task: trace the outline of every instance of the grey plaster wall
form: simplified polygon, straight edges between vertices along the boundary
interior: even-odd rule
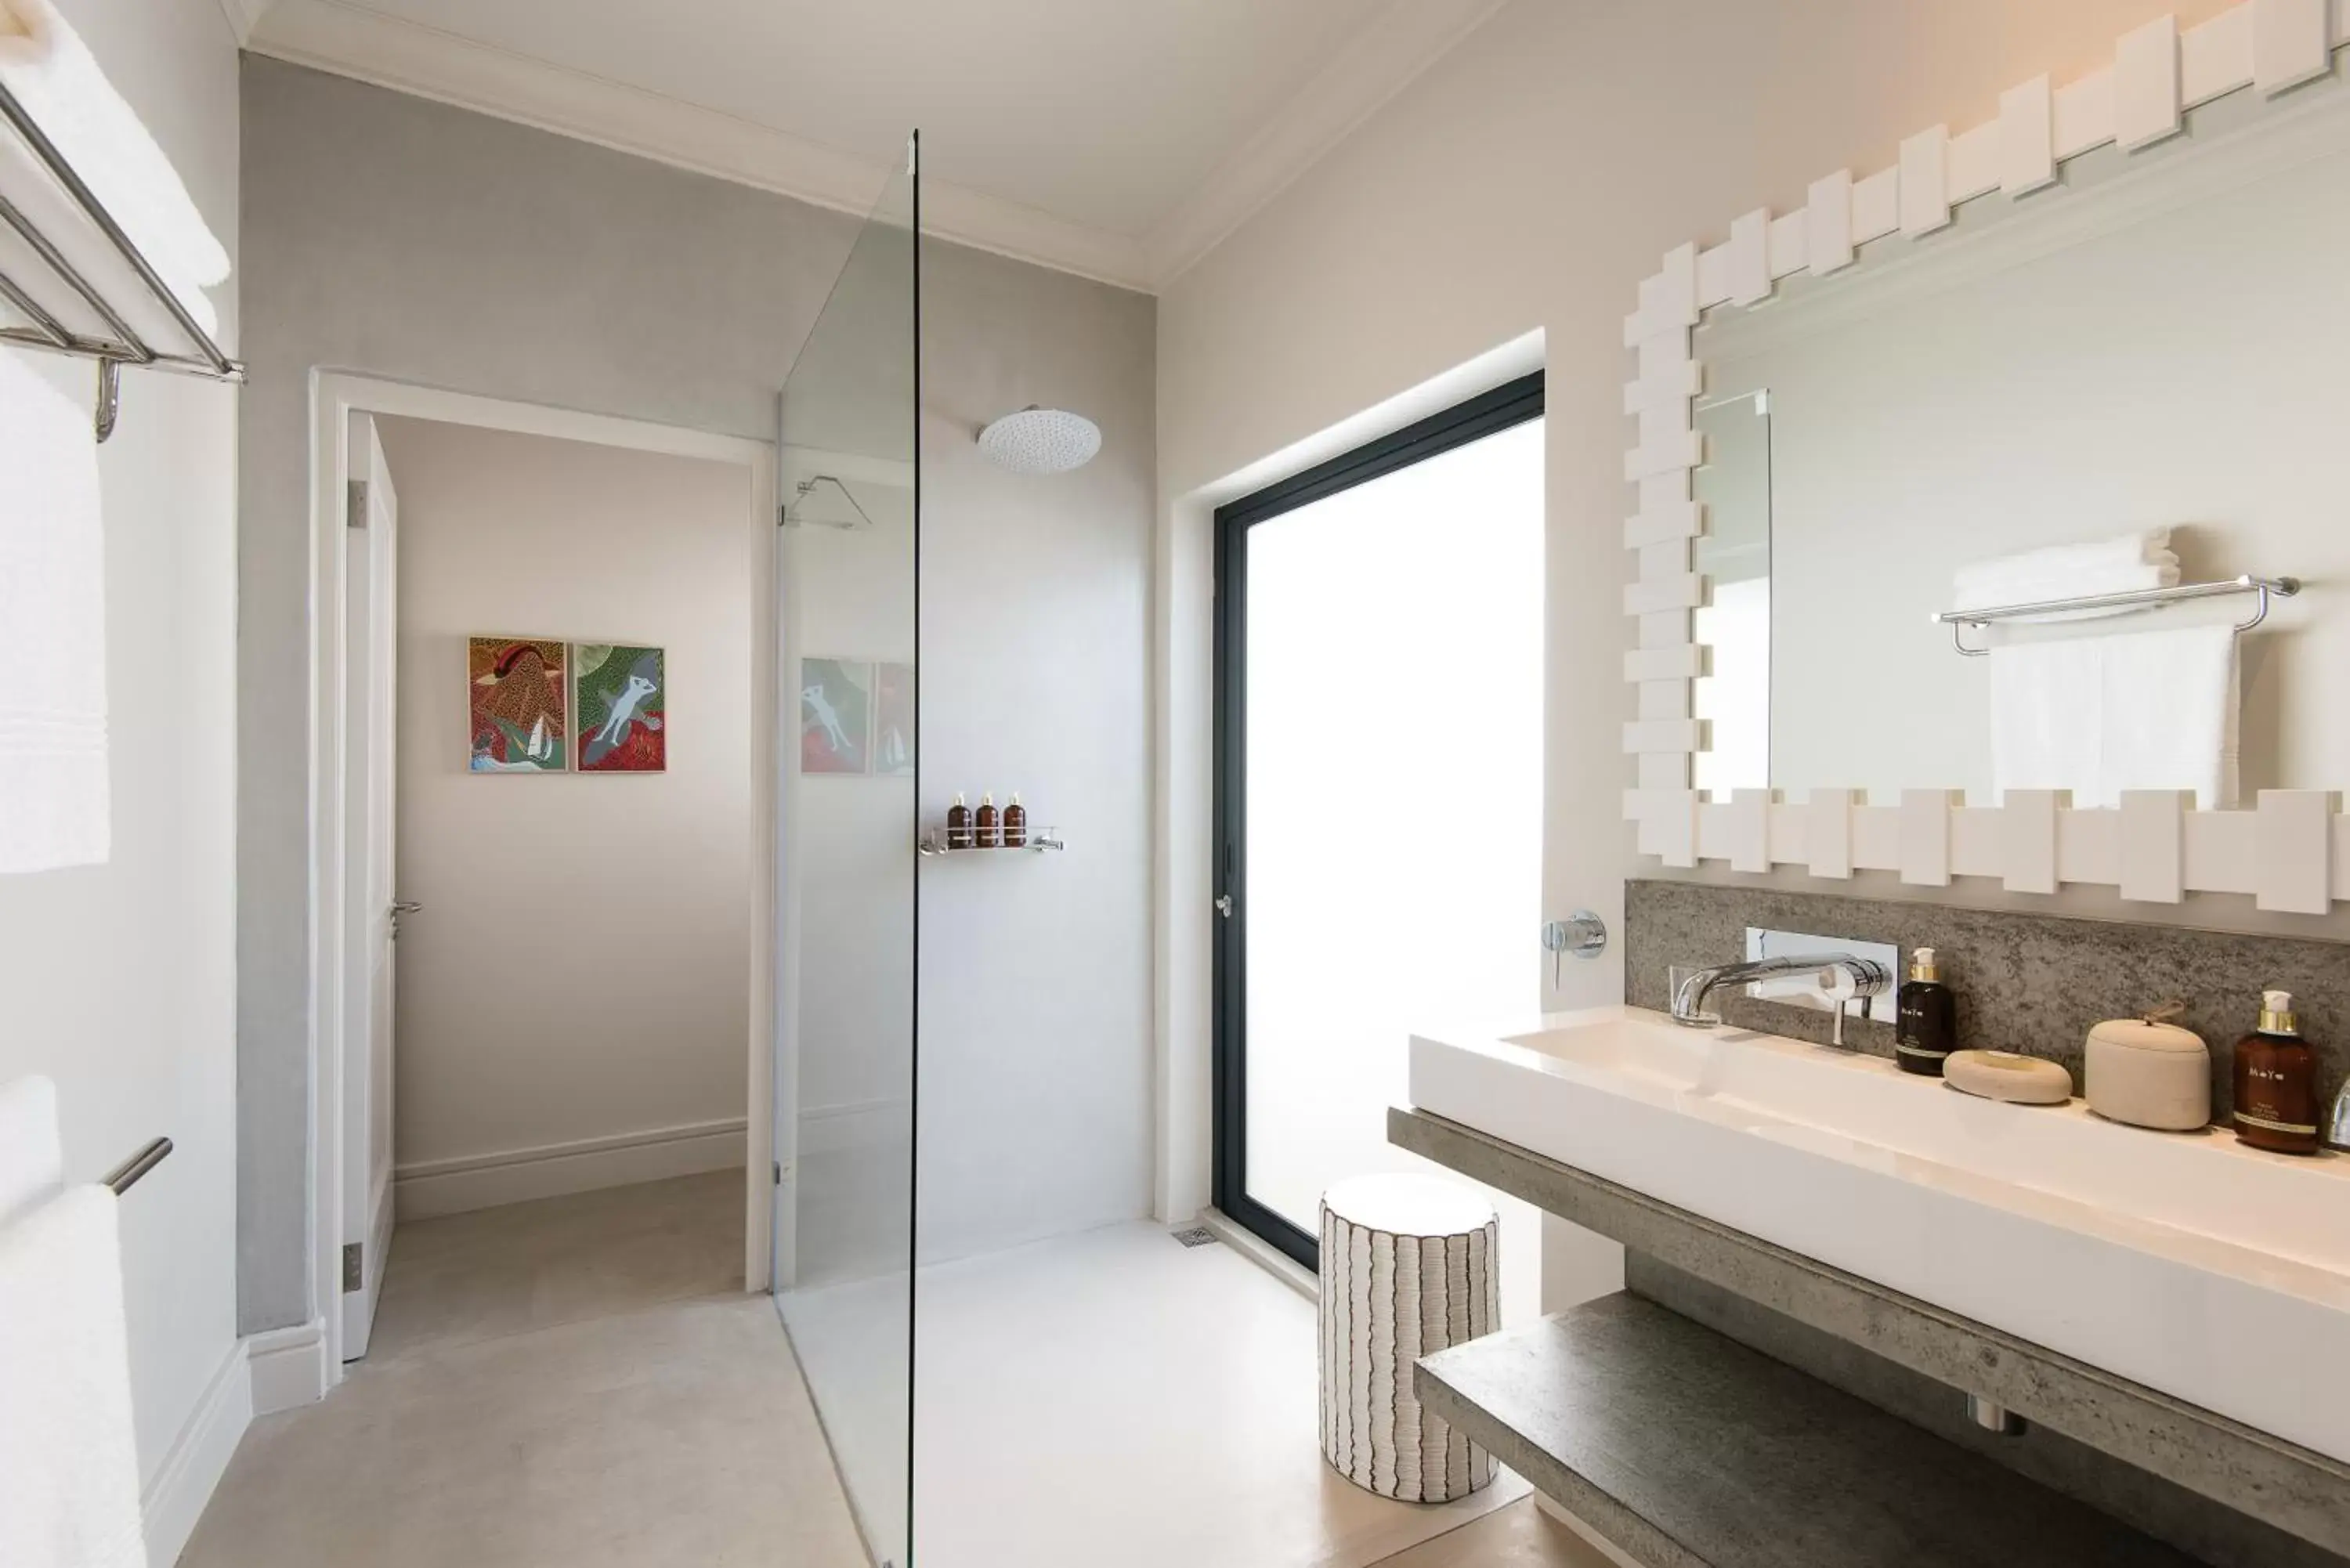
[[[1626,1002],[1649,1009],[1668,1006],[1668,966],[1727,962],[1743,957],[1745,929],[1754,927],[1898,944],[1905,965],[1917,946],[1936,948],[1942,980],[1957,992],[1960,1046],[2006,1050],[2062,1061],[2080,1082],[2086,1032],[2097,1021],[2133,1016],[2170,997],[2189,1004],[2179,1023],[2201,1034],[2212,1052],[2214,1116],[2224,1119],[2230,1106],[2231,1046],[2255,1025],[2263,987],[2293,991],[2303,1032],[2319,1051],[2321,1094],[2331,1097],[2350,1066],[2350,946],[2335,941],[1957,907],[1662,880],[1633,880],[1626,888]],[[1831,1023],[1826,1013],[1749,999],[1742,994],[1723,998],[1722,1015],[1734,1024],[1825,1042]],[[1846,1041],[1873,1054],[1893,1054],[1890,1023],[1855,1022],[1847,1026]]]
[[[776,395],[858,232],[858,219],[419,99],[251,56],[243,64],[244,349],[252,372],[242,421],[239,671],[239,1319],[247,1333],[308,1317],[306,1166],[308,1113],[307,903],[309,597],[307,419],[311,373],[334,369],[736,435],[773,438]],[[1095,682],[1079,711],[1055,715],[1088,739],[1087,814],[1115,826],[1114,846],[1148,833],[1149,774],[1142,691],[1154,411],[1153,301],[1136,295],[964,249],[926,245],[925,368],[945,400],[925,409],[925,440],[968,440],[967,421],[1033,402],[1087,400],[1107,439],[1085,484],[1019,497],[1034,529],[1084,544],[1087,573],[1124,587],[1076,623],[1087,658],[1134,657],[1131,682]],[[1097,1035],[1087,1082],[1065,1087],[1101,1129],[1078,1162],[1093,1208],[1139,1213],[1147,1190],[1149,1051],[1147,854],[1124,874],[1087,881],[1087,915],[1064,971],[1090,976],[1084,1024]],[[1003,573],[983,582],[987,608],[956,627],[958,638],[1058,624],[1067,582]],[[926,519],[953,527],[952,487],[926,498]],[[950,639],[924,649],[925,660],[951,664],[972,650]],[[1004,1189],[1003,1201],[1040,1200],[1040,1183]],[[1007,934],[1039,944],[1070,934],[1057,928]],[[972,1049],[1014,1030],[1001,1016]],[[956,760],[930,750],[924,774]]]

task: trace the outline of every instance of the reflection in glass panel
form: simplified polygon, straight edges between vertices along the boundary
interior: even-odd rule
[[[777,599],[780,818],[777,834],[775,1293],[873,1562],[909,1563],[914,1024],[917,461],[915,180],[910,171],[895,178],[859,235],[781,392],[777,493],[783,505]]]
[[[1710,649],[1709,672],[1693,683],[1693,715],[1710,722],[1711,748],[1693,758],[1693,784],[1713,800],[1727,800],[1733,790],[1767,788],[1770,781],[1772,603],[1772,458],[1770,396],[1762,389],[1700,405],[1695,422],[1705,438],[1707,462],[1693,475],[1693,495],[1704,507],[1708,533],[1695,543],[1694,565],[1710,581],[1710,602],[1693,615],[1694,640]]]

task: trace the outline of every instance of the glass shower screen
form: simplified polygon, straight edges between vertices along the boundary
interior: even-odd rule
[[[917,178],[912,138],[904,165],[865,223],[780,394],[777,632],[779,722],[774,1131],[778,1166],[774,1232],[774,1292],[874,1563],[910,1565],[915,1015],[917,410]]]

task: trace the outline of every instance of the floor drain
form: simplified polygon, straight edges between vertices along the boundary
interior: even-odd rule
[[[1172,1237],[1186,1248],[1195,1248],[1214,1243],[1218,1238],[1209,1227],[1200,1225],[1176,1230],[1171,1232]]]

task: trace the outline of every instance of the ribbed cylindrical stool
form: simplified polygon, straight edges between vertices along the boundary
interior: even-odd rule
[[[1388,1174],[1353,1179],[1327,1190],[1321,1207],[1320,1282],[1321,1431],[1325,1459],[1347,1479],[1381,1496],[1413,1502],[1446,1502],[1486,1487],[1494,1476],[1492,1456],[1420,1407],[1411,1385],[1416,1359],[1498,1328],[1497,1215],[1490,1203],[1459,1185],[1418,1175]]]

